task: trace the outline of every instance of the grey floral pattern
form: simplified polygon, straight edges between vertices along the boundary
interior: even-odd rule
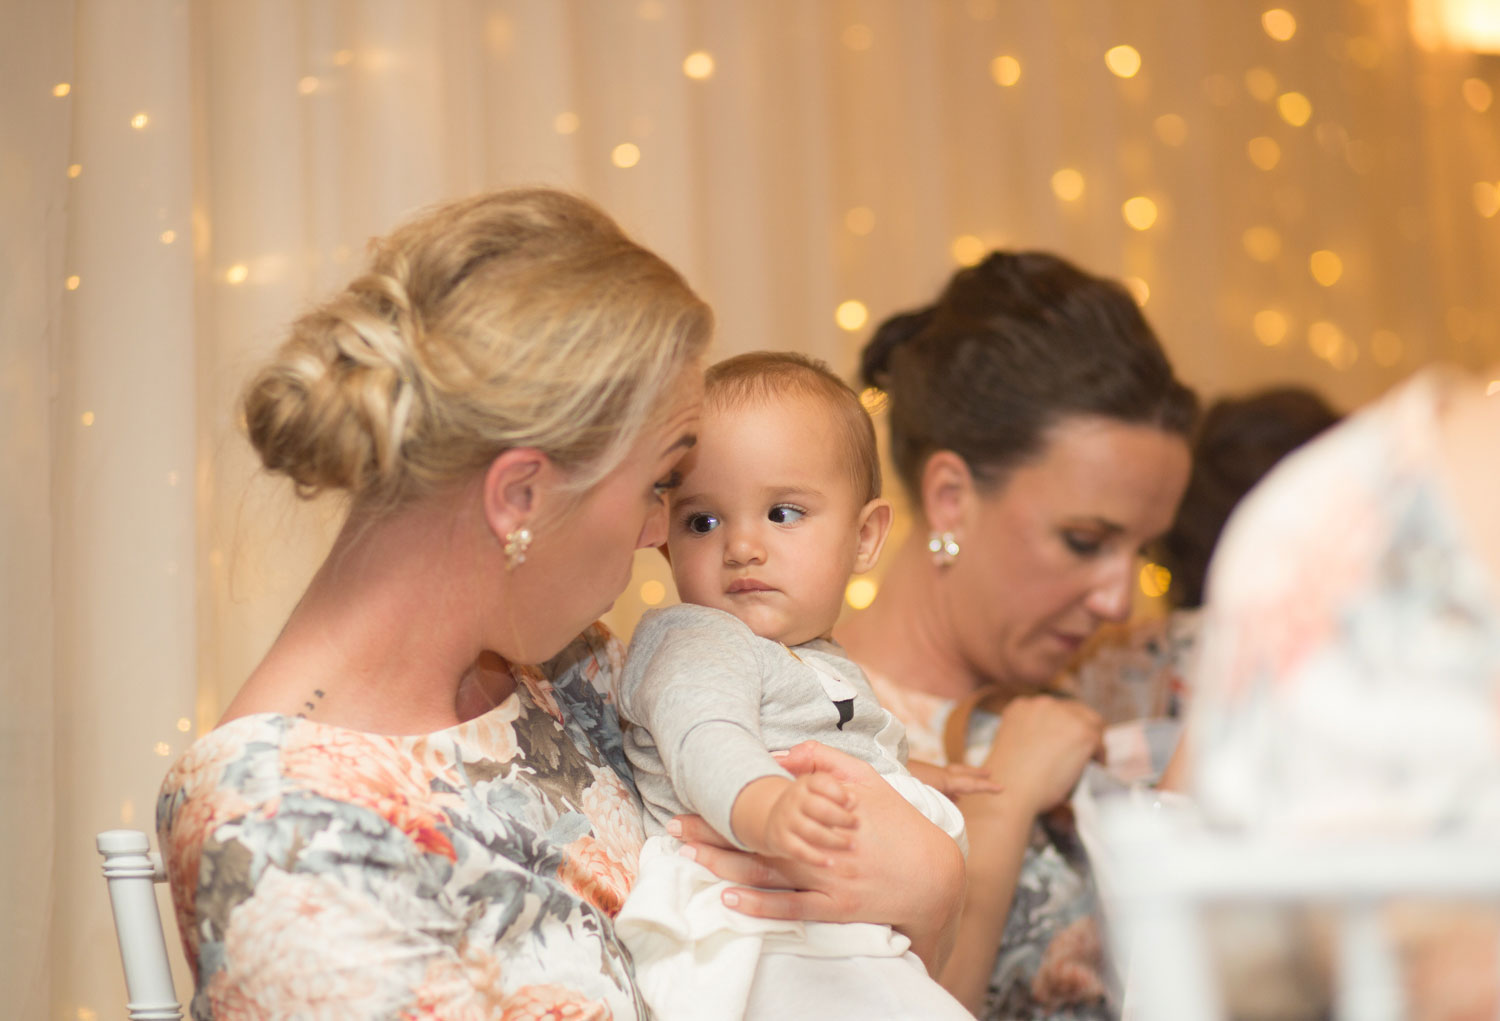
[[[611,919],[630,890],[643,835],[640,804],[625,764],[617,719],[607,693],[622,652],[607,631],[596,625],[553,662],[539,668],[515,668],[517,692],[492,711],[445,731],[417,736],[380,736],[270,713],[237,719],[198,740],[169,771],[158,801],[158,826],[181,930],[198,985],[191,1007],[194,1018],[274,1017],[584,1019],[645,1017],[626,952],[614,938]]]

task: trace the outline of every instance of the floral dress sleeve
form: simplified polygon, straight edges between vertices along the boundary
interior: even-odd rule
[[[587,637],[556,670],[518,670],[519,691],[490,713],[436,734],[402,737],[373,735],[272,714],[237,719],[197,742],[167,776],[159,802],[158,823],[184,943],[197,981],[193,1017],[635,1018],[643,1015],[626,954],[614,939],[610,920],[629,890],[643,833],[635,790],[613,764],[619,744],[612,709],[595,688],[598,673],[611,669],[612,640],[601,629]]]

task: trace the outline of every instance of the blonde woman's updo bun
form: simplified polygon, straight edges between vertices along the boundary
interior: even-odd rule
[[[304,498],[329,490],[345,490],[359,503],[398,504],[471,476],[507,448],[538,447],[567,471],[582,490],[616,467],[681,371],[706,349],[712,326],[712,313],[668,264],[627,237],[605,213],[579,197],[543,188],[487,193],[433,208],[373,244],[369,268],[338,295],[296,321],[285,344],[247,386],[242,404],[249,436],[268,470],[290,476]]]

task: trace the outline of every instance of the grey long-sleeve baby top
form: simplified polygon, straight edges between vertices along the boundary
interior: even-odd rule
[[[904,727],[879,704],[861,671],[834,642],[820,639],[791,648],[759,637],[733,615],[708,607],[684,604],[646,613],[635,630],[617,694],[620,713],[631,725],[625,733],[625,749],[648,812],[647,833],[655,836],[675,814],[696,813],[731,841],[730,812],[735,797],[750,781],[771,775],[790,776],[769,753],[812,739],[862,759],[882,774],[905,773],[906,745]]]

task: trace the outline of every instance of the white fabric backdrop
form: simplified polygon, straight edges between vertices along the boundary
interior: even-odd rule
[[[1312,383],[1349,407],[1437,357],[1477,367],[1500,358],[1494,281],[1500,250],[1494,59],[1414,48],[1402,0],[1287,3],[1299,23],[1288,41],[1273,39],[1247,0],[1052,0],[509,0],[265,2],[202,0],[6,0],[0,72],[3,346],[0,350],[0,733],[0,817],[6,819],[0,979],[14,1017],[117,1017],[124,999],[92,833],[117,824],[153,829],[154,791],[164,768],[216,714],[269,641],[320,556],[338,507],[295,507],[282,486],[256,478],[232,406],[237,385],[298,308],[347,278],[368,240],[420,205],[483,188],[541,181],[584,191],[681,268],[718,311],[720,354],[762,347],[801,347],[849,371],[870,325],[840,329],[833,310],[858,300],[871,322],[925,298],[979,245],[1043,246],[1150,288],[1146,308],[1186,377],[1210,394],[1288,378]],[[1136,47],[1142,69],[1128,80],[1110,73],[1103,54],[1118,43]],[[1343,275],[1329,287],[1314,281],[1308,259],[1318,249],[1338,254]],[[1295,127],[1278,114],[1278,97],[1292,90],[1311,100],[1311,119]],[[1156,223],[1133,230],[1120,211],[1134,195],[1156,203]],[[1082,197],[1059,199],[1052,181],[1062,168],[1081,174]],[[1277,143],[1275,166],[1260,170],[1246,148],[1258,137]],[[698,50],[712,56],[711,76],[689,78],[683,60]],[[1004,55],[1019,62],[1015,84],[998,85],[991,62]],[[614,614],[626,630],[644,605],[635,587]],[[660,563],[644,558],[639,580],[668,580]],[[617,166],[617,145],[637,146],[635,165]]]

